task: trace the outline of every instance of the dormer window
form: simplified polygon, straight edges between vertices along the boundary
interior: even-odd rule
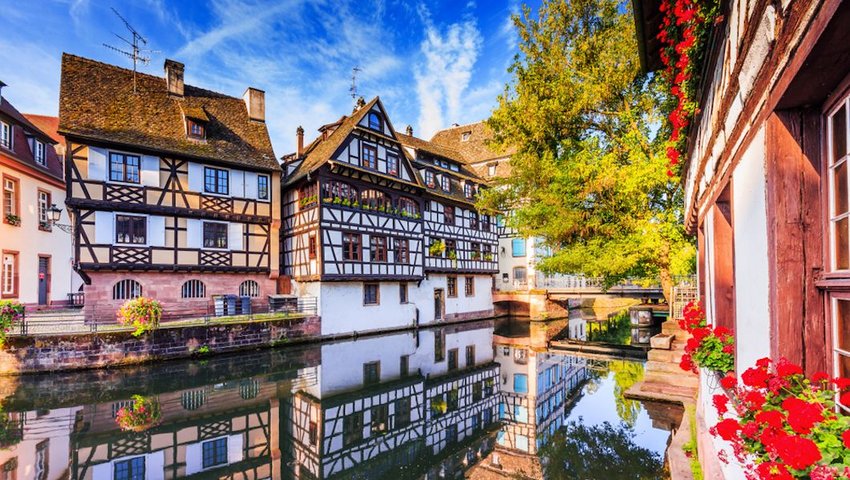
[[[443,191],[447,192],[451,192],[451,181],[449,177],[445,175],[441,175],[441,187]]]
[[[37,163],[43,166],[47,165],[46,164],[45,145],[42,141],[35,140],[34,143],[35,147],[34,152],[34,156]]]
[[[434,173],[430,171],[426,171],[425,174],[425,180],[427,187],[432,188],[436,186]]]
[[[202,140],[205,139],[205,127],[204,122],[195,119],[187,118],[187,127],[188,137],[190,138]]]
[[[467,181],[464,185],[464,194],[467,199],[469,199],[473,198],[474,193],[474,189],[472,184],[468,182]]]
[[[488,174],[491,178],[492,177],[496,176],[497,170],[497,164],[495,163],[488,165]]]
[[[465,142],[469,140],[471,136],[471,131],[466,131],[461,134],[461,141]]]
[[[382,131],[382,122],[381,118],[378,114],[374,112],[370,112],[368,116],[368,127],[373,130]]]
[[[0,122],[0,146],[1,146],[7,149],[12,149],[12,128],[10,124],[2,122]]]

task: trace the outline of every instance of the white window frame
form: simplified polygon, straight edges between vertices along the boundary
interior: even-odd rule
[[[49,225],[51,220],[49,212],[51,208],[52,193],[39,189],[37,192],[38,219],[40,223],[47,224]]]
[[[3,215],[11,215],[20,216],[18,209],[19,199],[20,194],[18,190],[20,186],[20,182],[10,178],[3,178],[2,189]],[[11,193],[11,197],[7,203],[6,195],[7,191]],[[6,187],[11,184],[11,189]],[[6,211],[7,207],[9,210],[8,214]]]
[[[123,213],[114,213],[112,221],[113,223],[113,241],[115,245],[143,248],[150,246],[150,227],[148,215],[143,214]],[[117,215],[129,217],[139,217],[145,219],[145,243],[124,243],[116,241],[118,237],[117,226]]]
[[[13,253],[4,253],[2,256],[2,266],[0,266],[0,293],[5,297],[13,297],[17,296],[15,281],[17,261],[16,257],[17,255]]]
[[[14,141],[13,128],[12,124],[0,121],[0,147],[10,150],[14,150]]]
[[[232,198],[232,193],[231,182],[233,177],[233,173],[232,169],[213,166],[203,165],[201,181],[201,191],[203,195],[214,196],[225,198]],[[228,171],[227,184],[227,194],[212,192],[207,191],[206,176],[207,169],[211,169],[223,171]]]
[[[37,163],[42,166],[46,166],[46,151],[44,142],[38,140],[34,140],[34,146],[35,144],[34,153],[34,157]],[[141,175],[141,164],[140,166],[140,177]]]
[[[259,201],[270,202],[271,198],[271,187],[270,176],[265,174],[257,174],[257,198]],[[265,177],[266,181],[266,197],[260,197],[260,179]]]

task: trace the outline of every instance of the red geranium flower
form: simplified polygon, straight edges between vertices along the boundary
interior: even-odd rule
[[[742,434],[750,438],[755,438],[758,433],[760,429],[758,423],[754,422],[748,422],[742,426],[742,431],[741,429]]]
[[[793,480],[793,476],[790,474],[785,466],[776,462],[766,462],[758,465],[756,469],[760,479],[765,480]]]
[[[850,388],[850,379],[844,378],[842,377],[838,377],[833,380],[834,383],[839,390],[844,390]]]
[[[764,395],[758,391],[747,391],[743,396],[743,402],[749,406],[753,410],[760,410],[766,402],[766,399]]]
[[[742,381],[746,386],[753,387],[764,387],[769,377],[769,375],[766,369],[760,367],[758,368],[751,368],[746,370],[741,376]]]
[[[826,372],[820,371],[813,374],[811,380],[815,383],[820,383],[825,382],[829,380],[829,376]]]
[[[846,448],[850,449],[850,430],[847,430],[842,433],[842,440]]]
[[[713,404],[719,415],[723,415],[728,412],[727,404],[728,400],[725,395],[718,394],[713,396],[712,400]]]
[[[809,475],[811,480],[834,480],[836,473],[834,469],[829,467],[825,465],[818,465],[811,471]]]
[[[715,427],[716,434],[726,441],[731,441],[737,436],[737,432],[741,430],[741,427],[738,421],[733,419],[724,419],[718,423]]]
[[[769,367],[771,363],[770,359],[766,357],[764,357],[756,361],[756,366],[765,369]]]
[[[735,388],[737,384],[737,381],[733,373],[721,378],[720,382],[721,386],[725,389],[730,389]]]
[[[820,450],[813,440],[799,436],[787,436],[778,439],[775,445],[777,455],[790,467],[797,470],[802,470],[807,468],[819,461],[822,457]]]
[[[795,397],[791,397],[784,400],[781,407],[788,412],[788,423],[797,434],[806,434],[810,433],[813,426],[823,420],[823,406],[816,403],[810,403]]]
[[[681,357],[680,364],[679,364],[681,369],[687,371],[692,371],[695,367],[695,365],[692,360],[690,356],[686,354]]]
[[[755,416],[755,421],[761,424],[768,425],[777,429],[782,429],[785,418],[781,411],[773,410],[769,410],[760,412]]]
[[[787,359],[783,358],[777,362],[776,366],[776,370],[777,374],[781,376],[786,378],[795,375],[803,373],[803,369],[799,366],[790,362]]]
[[[850,407],[850,392],[843,392],[839,398],[839,401],[842,405]]]

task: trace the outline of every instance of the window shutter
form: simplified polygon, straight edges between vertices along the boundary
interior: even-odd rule
[[[149,156],[142,156],[141,165],[141,183],[146,186],[156,187],[160,187],[160,161],[159,157]]]
[[[95,243],[102,244],[106,244],[110,245],[114,243],[114,214],[111,212],[96,211],[95,214]]]
[[[203,192],[203,178],[204,173],[202,165],[194,162],[190,162],[188,166],[188,190],[195,192]]]
[[[239,462],[243,460],[243,436],[240,434],[236,435],[232,435],[228,437],[228,461],[230,464]]]
[[[239,223],[229,223],[228,226],[228,246],[230,250],[234,251],[243,249],[242,242],[243,244],[243,224]]]
[[[187,237],[186,242],[187,248],[201,248],[202,244],[202,222],[197,219],[187,219]]]
[[[194,443],[186,446],[186,469],[185,474],[188,476],[199,472],[203,470],[202,455],[202,443]],[[112,477],[103,477],[107,479]]]
[[[148,216],[147,231],[147,240],[149,245],[155,247],[161,247],[165,246],[165,218],[158,216]]]
[[[230,196],[234,197],[241,198],[245,197],[245,177],[244,172],[235,170],[230,170]]]
[[[145,469],[147,473],[146,478],[148,480],[163,480],[165,471],[164,466],[164,450],[160,450],[146,455],[146,462]]]
[[[258,174],[254,172],[245,172],[245,186],[244,197],[251,199],[257,199],[258,191],[258,179],[257,181]]]
[[[95,147],[89,147],[88,164],[88,179],[93,180],[108,180],[108,169],[106,152],[104,149]]]

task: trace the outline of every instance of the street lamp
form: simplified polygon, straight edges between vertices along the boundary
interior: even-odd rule
[[[62,209],[58,208],[56,204],[52,204],[49,211],[51,218],[51,224],[66,233],[71,234],[72,232],[72,226],[58,223],[61,219]]]

